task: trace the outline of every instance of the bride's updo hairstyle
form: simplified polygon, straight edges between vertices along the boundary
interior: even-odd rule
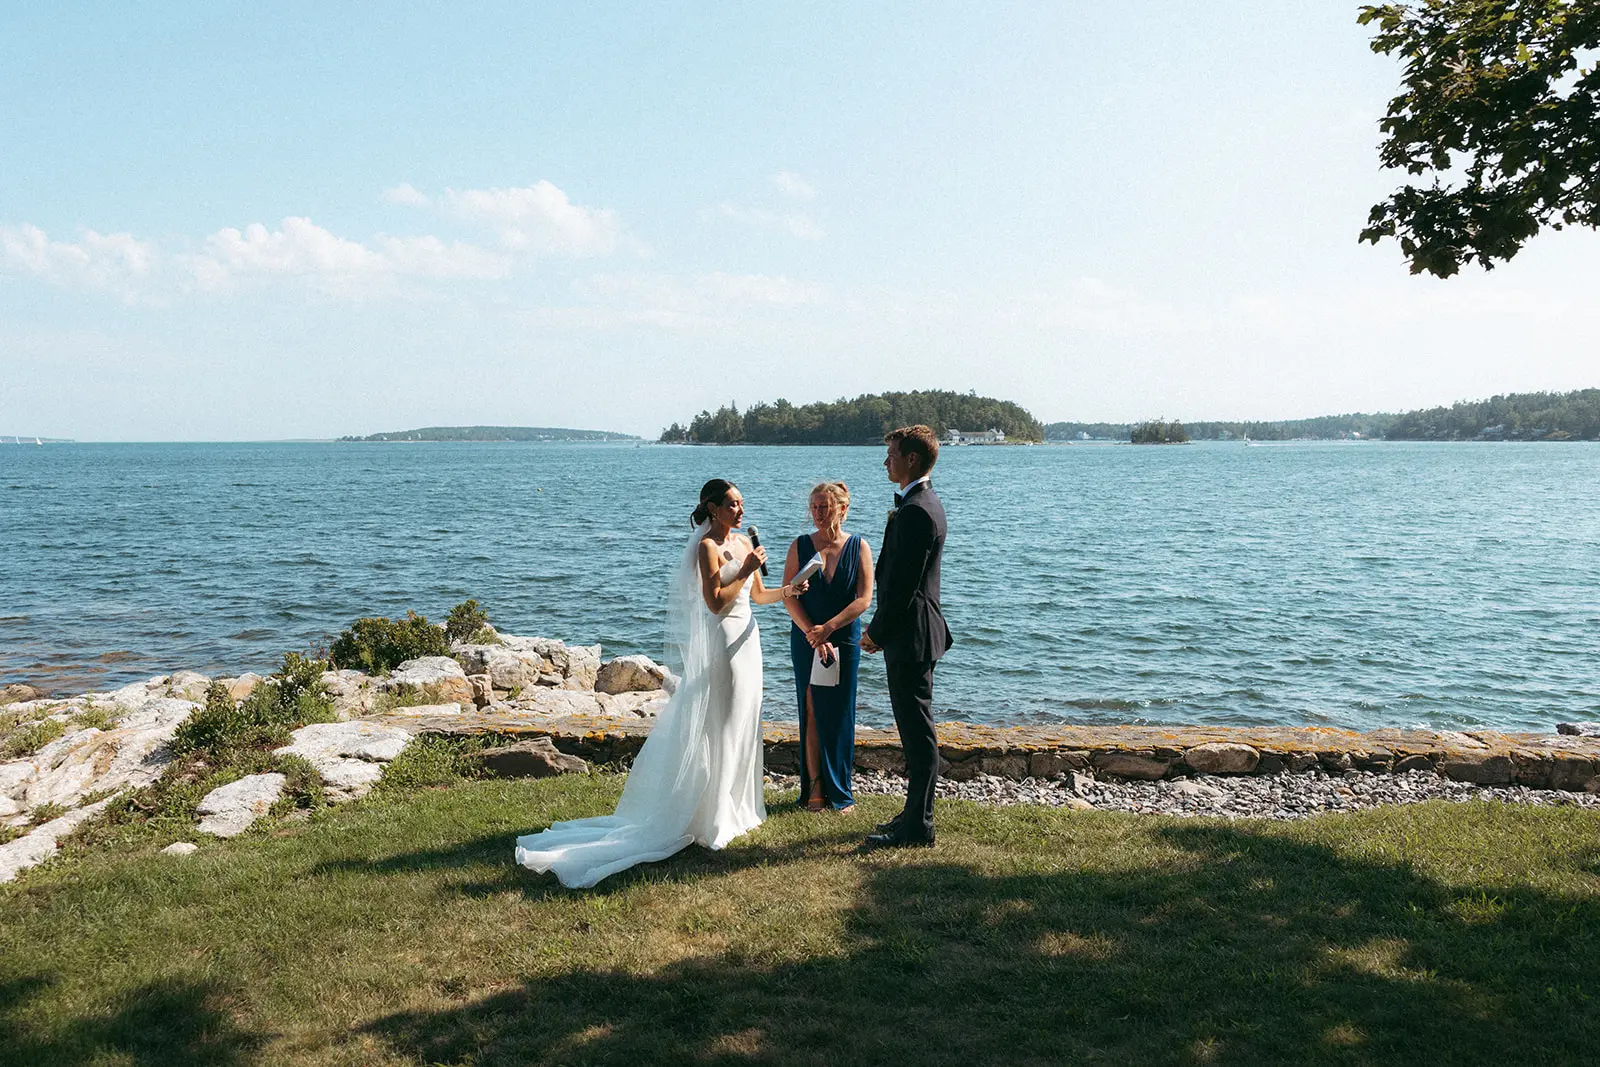
[[[699,497],[699,504],[691,514],[691,524],[696,526],[709,521],[711,507],[725,502],[729,491],[735,487],[731,482],[719,478],[710,480],[703,485]]]
[[[814,498],[819,495],[825,496],[840,510],[841,520],[847,515],[850,505],[850,494],[845,482],[821,482],[814,486],[809,494],[809,498]]]

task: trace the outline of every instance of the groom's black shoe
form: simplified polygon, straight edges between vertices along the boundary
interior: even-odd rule
[[[900,828],[896,827],[890,831],[868,835],[860,847],[862,852],[868,852],[886,848],[919,847],[932,848],[935,844],[935,836],[931,831],[927,835],[907,833]]]
[[[902,823],[903,817],[903,813],[891,819],[876,825],[873,832],[875,835],[897,832]]]

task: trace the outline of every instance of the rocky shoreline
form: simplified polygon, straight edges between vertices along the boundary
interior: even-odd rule
[[[1451,780],[1431,771],[1413,770],[1396,774],[1355,770],[1331,774],[1321,769],[1262,777],[1218,776],[1206,775],[1150,782],[1115,780],[1071,771],[1054,778],[1016,780],[981,774],[965,781],[941,779],[936,790],[940,799],[970,801],[997,806],[1024,805],[1188,817],[1299,819],[1330,812],[1361,811],[1381,806],[1436,801],[1459,802],[1477,801],[1576,806],[1600,811],[1600,793],[1581,793],[1516,786],[1483,786]],[[904,796],[905,778],[890,773],[869,771],[856,774],[853,787],[857,796]],[[798,776],[777,774],[768,776],[770,786],[781,789],[798,789]]]
[[[1391,730],[1362,733],[1322,728],[1092,727],[986,727],[956,722],[941,724],[941,796],[997,804],[1034,804],[1146,813],[1283,819],[1387,804],[1476,798],[1600,807],[1600,730],[1587,723],[1553,735]],[[668,672],[643,656],[602,659],[601,648],[490,632],[486,643],[452,643],[449,655],[411,659],[385,674],[327,670],[320,679],[336,721],[303,725],[270,754],[304,768],[327,802],[353,801],[368,792],[418,736],[472,737],[481,743],[484,773],[512,776],[581,772],[594,763],[624,767],[643,744],[674,680]],[[60,843],[119,796],[150,786],[176,760],[172,740],[220,681],[225,702],[243,703],[267,680],[253,674],[216,680],[188,670],[107,691],[53,699],[20,684],[0,688],[0,883],[57,853]],[[289,778],[280,769],[214,781],[195,809],[195,834],[226,838],[242,833],[281,803]],[[902,792],[904,761],[894,732],[864,728],[857,733],[857,789],[867,795]],[[800,755],[799,732],[793,723],[764,724],[765,761],[772,785],[793,788]],[[170,850],[185,855],[193,842],[178,841]]]

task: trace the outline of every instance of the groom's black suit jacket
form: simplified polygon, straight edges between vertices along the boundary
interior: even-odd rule
[[[946,534],[946,517],[941,501],[927,482],[913,485],[888,522],[876,567],[877,607],[866,633],[888,658],[904,661],[933,663],[954,643],[940,606],[940,569]]]

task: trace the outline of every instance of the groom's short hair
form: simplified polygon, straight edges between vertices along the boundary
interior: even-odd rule
[[[927,474],[933,467],[937,460],[939,445],[936,434],[928,425],[917,424],[895,429],[886,434],[884,439],[886,443],[897,443],[901,456],[918,456],[918,468],[921,474]]]

